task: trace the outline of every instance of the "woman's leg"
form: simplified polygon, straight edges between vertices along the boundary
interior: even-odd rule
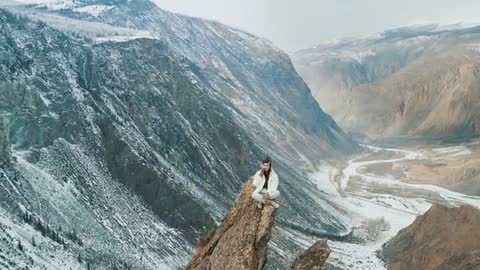
[[[269,198],[271,199],[275,199],[279,197],[280,196],[280,192],[277,190],[273,191],[269,191]]]
[[[279,204],[276,201],[276,199],[280,196],[280,192],[277,190],[276,190],[272,192],[269,192],[269,203],[276,208],[279,208]]]
[[[259,192],[253,192],[252,194],[252,198],[256,200],[256,201],[261,203],[265,203],[264,201],[263,194]]]

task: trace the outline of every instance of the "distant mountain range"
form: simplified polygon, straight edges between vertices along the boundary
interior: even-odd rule
[[[327,157],[334,158],[362,150],[318,105],[286,54],[267,41],[244,32],[215,22],[183,16],[164,11],[148,0],[74,0],[36,5],[13,5],[0,7],[0,229],[5,237],[0,242],[0,268],[32,267],[54,269],[116,268],[125,269],[177,269],[188,262],[194,244],[219,223],[244,182],[258,169],[260,160],[269,154],[280,177],[281,204],[268,267],[275,269],[290,264],[301,250],[294,234],[318,233],[341,237],[351,231],[348,216],[329,205],[327,196],[314,188],[305,172],[314,169]]]
[[[444,137],[449,136],[476,136],[480,134],[480,87],[478,74],[480,57],[480,26],[470,26],[458,24],[449,26],[427,25],[395,29],[367,37],[339,40],[296,52],[292,54],[293,61],[297,70],[311,88],[313,94],[321,106],[337,120],[341,127],[351,132],[363,134],[373,138],[382,138],[396,136]]]

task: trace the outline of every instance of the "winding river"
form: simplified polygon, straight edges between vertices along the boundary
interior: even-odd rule
[[[468,204],[480,209],[480,197],[466,195],[433,185],[407,183],[390,175],[378,175],[364,170],[366,166],[384,163],[393,163],[403,161],[425,159],[431,159],[432,157],[416,151],[391,148],[386,148],[364,145],[368,152],[350,160],[345,168],[332,174],[326,170],[335,170],[331,168],[326,168],[312,176],[319,189],[329,194],[333,202],[342,208],[349,218],[357,239],[356,243],[349,243],[331,240],[332,254],[329,260],[332,264],[337,265],[344,269],[357,269],[380,270],[386,269],[382,260],[378,258],[377,251],[381,249],[382,245],[398,233],[398,231],[412,223],[417,215],[421,215],[429,209],[434,202],[454,206]],[[469,155],[468,144],[463,146],[438,148],[443,150],[447,155]],[[380,233],[372,237],[367,229],[369,222],[379,221],[381,218],[384,225]],[[394,157],[383,159],[374,159],[375,155],[380,151]],[[374,158],[368,161],[368,157]],[[330,177],[324,177],[327,173]]]

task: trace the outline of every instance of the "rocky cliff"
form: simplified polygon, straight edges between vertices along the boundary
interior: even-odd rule
[[[251,195],[255,187],[254,187],[249,180],[239,194],[232,209],[228,213],[220,226],[211,232],[207,239],[202,241],[196,249],[192,259],[186,269],[191,270],[219,270],[223,269],[254,270],[258,270],[263,269],[267,259],[267,248],[274,229],[276,208],[268,204],[261,208],[257,208],[257,203],[252,199]],[[292,269],[297,270],[307,270],[320,269],[330,254],[330,250],[325,240],[316,243],[311,247],[294,262]]]
[[[457,208],[450,208],[439,205],[435,205],[422,216],[417,217],[413,224],[399,232],[398,235],[384,245],[383,250],[383,255],[389,264],[389,270],[408,270],[412,269],[433,270],[449,269],[450,270],[473,270],[480,269],[480,233],[478,229],[480,225],[480,210],[469,206],[464,206]]]
[[[275,208],[270,205],[266,205],[261,209],[257,208],[257,203],[252,199],[251,195],[255,187],[249,181],[237,197],[234,207],[230,211],[220,226],[205,240],[201,244],[197,249],[187,269],[194,270],[213,269],[262,269],[267,257],[267,245],[271,237],[273,231],[275,216]]]

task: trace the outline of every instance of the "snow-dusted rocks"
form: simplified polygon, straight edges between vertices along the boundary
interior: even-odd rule
[[[297,258],[292,266],[292,270],[320,270],[325,263],[330,254],[331,251],[328,245],[326,240],[320,240],[314,244],[300,256]]]
[[[84,246],[72,243],[66,248],[74,259],[81,253],[82,261],[95,261],[97,268],[126,263],[133,268],[157,269],[159,264],[166,270],[186,265],[193,244],[220,221],[246,179],[256,171],[260,160],[269,153],[281,178],[280,189],[290,190],[281,197],[282,207],[278,214],[279,230],[273,237],[270,264],[274,267],[289,264],[295,258],[283,255],[299,249],[297,243],[289,239],[294,228],[305,228],[334,235],[344,233],[349,227],[332,208],[326,208],[321,192],[313,190],[304,169],[326,156],[336,156],[358,150],[357,146],[316,103],[307,87],[296,73],[287,55],[262,39],[215,22],[186,17],[163,11],[149,1],[137,0],[83,1],[53,9],[43,6],[14,7],[1,12],[0,67],[0,116],[8,132],[0,147],[14,153],[5,167],[0,189],[4,209],[9,212],[12,222],[21,222],[21,211],[15,202],[21,201],[27,211],[54,227],[62,226],[62,231],[75,229]],[[115,33],[119,28],[126,33],[150,33],[152,37],[115,41]],[[114,6],[95,15],[73,10],[92,5]],[[86,27],[83,33],[75,24]],[[104,37],[111,40],[95,42]]]

